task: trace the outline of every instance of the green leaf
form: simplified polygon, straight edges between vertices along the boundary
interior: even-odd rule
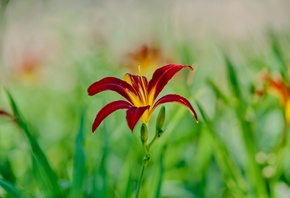
[[[11,166],[10,162],[7,158],[4,162],[0,163],[0,174],[4,177],[2,178],[13,184],[15,184],[16,180],[15,174],[14,174],[12,169]]]
[[[126,198],[130,198],[132,193],[132,185],[133,181],[132,176],[130,171],[129,170],[129,174],[126,184],[125,194],[124,197]]]
[[[11,197],[16,198],[24,198],[24,196],[20,193],[22,192],[18,191],[16,187],[7,181],[3,179],[0,179],[0,185]]]
[[[271,47],[274,57],[277,62],[279,66],[280,72],[284,80],[288,81],[288,68],[283,56],[281,48],[278,37],[274,32],[270,30],[268,33],[268,36]]]
[[[230,87],[235,96],[240,100],[242,100],[242,94],[241,89],[235,68],[233,64],[228,57],[224,54],[225,63],[227,68],[227,72],[228,80],[230,84]]]
[[[227,97],[218,87],[211,79],[208,79],[207,82],[211,88],[215,93],[218,98],[222,100],[225,104],[230,104],[231,102]]]
[[[135,153],[131,151],[128,151],[128,154],[125,160],[124,161],[123,166],[118,177],[117,189],[119,189],[120,197],[129,198],[132,196],[134,182],[132,174],[132,167],[135,167],[131,165],[134,158]]]
[[[109,191],[109,187],[108,180],[109,177],[107,173],[107,160],[109,152],[110,151],[108,146],[109,146],[110,133],[108,131],[107,126],[107,122],[105,121],[103,125],[103,126],[100,127],[100,131],[103,131],[99,133],[101,137],[99,138],[103,140],[102,143],[102,152],[101,150],[102,155],[99,162],[99,167],[96,168],[96,172],[93,179],[93,185],[94,183],[93,192],[93,197],[111,197],[110,194],[112,195],[113,191]],[[101,180],[103,182],[98,182]]]
[[[157,186],[155,190],[155,196],[153,196],[157,198],[161,197],[161,193],[162,183],[164,175],[165,170],[164,159],[165,152],[166,148],[166,143],[161,149],[160,153],[159,162],[159,170],[157,170],[156,172],[158,171],[157,176]]]
[[[37,168],[32,172],[37,173],[38,173],[37,177],[41,183],[43,187],[43,191],[48,192],[50,197],[61,197],[61,192],[59,186],[57,182],[57,177],[51,167],[44,153],[37,142],[34,136],[33,136],[27,123],[15,102],[13,98],[10,94],[11,93],[7,92],[14,114],[16,121],[26,136],[29,142],[31,149],[31,155],[34,168]]]
[[[226,182],[229,186],[228,186],[231,191],[235,192],[235,194],[239,194],[239,197],[245,197],[245,195],[248,189],[247,183],[244,180],[244,178],[241,173],[236,164],[231,158],[229,153],[225,145],[220,138],[214,131],[214,127],[209,118],[201,106],[198,102],[196,102],[197,106],[204,121],[207,127],[213,143],[214,149],[214,153],[220,168],[223,171]],[[233,185],[235,186],[230,186],[231,183],[235,184]]]
[[[75,152],[73,168],[73,174],[72,193],[72,197],[75,198],[82,197],[82,191],[84,179],[86,171],[85,166],[85,154],[83,149],[84,139],[84,114],[84,110],[81,115],[80,122],[80,124],[78,134],[76,138],[75,147]]]

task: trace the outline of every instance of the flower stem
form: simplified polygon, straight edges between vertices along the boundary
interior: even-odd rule
[[[158,139],[157,135],[156,134],[150,143],[149,142],[148,149],[150,149],[153,143]]]
[[[163,132],[163,130],[159,130],[155,132],[155,136],[154,137],[151,141],[152,142],[148,143],[148,128],[146,124],[143,124],[141,128],[141,140],[143,148],[145,155],[143,158],[142,168],[141,171],[137,186],[136,197],[137,198],[139,197],[139,195],[142,183],[146,169],[147,166],[150,160],[150,154],[149,152],[150,148],[155,141],[160,137]]]
[[[150,155],[149,157],[148,153],[146,153],[143,159],[143,162],[141,171],[140,176],[138,182],[136,194],[136,198],[140,197],[139,196],[139,194],[141,186],[144,176],[144,174],[146,170],[146,168],[150,159]]]

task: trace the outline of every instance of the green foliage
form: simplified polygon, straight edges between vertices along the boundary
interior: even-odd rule
[[[28,125],[19,109],[10,93],[8,92],[7,92],[13,112],[16,118],[17,123],[24,133],[30,145],[31,151],[31,156],[33,167],[33,173],[41,186],[41,187],[43,191],[46,195],[48,197],[61,197],[61,191],[57,182],[57,177],[51,167],[44,153],[37,142],[35,138],[32,134]]]
[[[82,197],[83,193],[84,185],[86,170],[86,160],[85,153],[83,149],[84,141],[84,121],[85,117],[84,112],[82,112],[79,129],[76,139],[75,144],[75,152],[73,168],[73,172],[72,191],[72,196],[73,198]]]
[[[23,198],[24,196],[17,190],[15,186],[7,181],[3,179],[0,179],[0,186],[3,187],[10,196],[16,198]]]

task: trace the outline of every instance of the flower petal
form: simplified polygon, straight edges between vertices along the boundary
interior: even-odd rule
[[[98,127],[103,120],[109,115],[117,110],[122,109],[128,109],[133,106],[129,103],[125,101],[121,100],[117,100],[117,101],[112,102],[104,106],[97,114],[92,127],[92,131],[94,134],[94,132]]]
[[[103,91],[110,90],[114,91],[121,95],[125,98],[130,102],[132,103],[132,99],[131,99],[130,95],[131,93],[131,97],[133,93],[133,98],[136,94],[136,93],[132,86],[125,81],[122,80],[114,77],[106,77],[92,84],[88,89],[88,94],[91,96],[99,93]]]
[[[127,123],[132,132],[133,132],[134,128],[138,121],[146,110],[151,106],[145,106],[143,107],[131,107],[131,108],[127,110],[126,115],[126,117]]]
[[[196,121],[198,122],[198,118],[196,113],[189,101],[185,98],[179,95],[173,94],[170,94],[166,95],[160,98],[154,105],[154,106],[151,111],[152,111],[159,105],[170,102],[176,102],[183,105],[189,109],[192,113],[193,114]]]
[[[149,82],[148,88],[150,100],[150,102],[152,102],[156,99],[158,95],[163,89],[170,79],[179,71],[184,68],[188,68],[192,70],[194,69],[190,66],[181,65],[173,64],[169,64],[158,69],[154,72],[152,78]]]

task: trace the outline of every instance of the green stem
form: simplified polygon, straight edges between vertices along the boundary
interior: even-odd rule
[[[152,145],[157,139],[161,137],[161,136],[164,131],[165,130],[156,130],[155,132],[155,136],[154,137],[148,145],[148,151],[150,149]]]
[[[150,159],[150,156],[146,154],[145,155],[143,159],[143,162],[141,171],[140,176],[138,182],[136,194],[136,198],[140,197],[139,196],[139,194],[141,186],[144,176],[144,174],[146,170],[146,168]]]
[[[150,143],[149,142],[148,149],[150,149],[152,145],[158,138],[158,136],[156,134]]]
[[[141,171],[137,186],[136,197],[137,198],[139,197],[139,195],[141,187],[145,172],[147,166],[149,161],[150,161],[150,154],[149,152],[150,148],[155,141],[160,137],[163,132],[163,130],[158,130],[156,129],[155,135],[151,142],[149,144],[147,143],[148,139],[148,128],[146,124],[143,124],[141,128],[141,140],[143,148],[145,155],[143,159],[143,162]]]

